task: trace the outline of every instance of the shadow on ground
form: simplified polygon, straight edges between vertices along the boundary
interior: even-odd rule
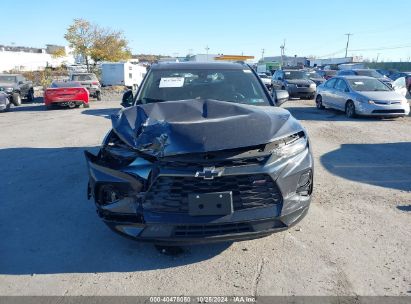
[[[402,210],[400,211],[411,212],[411,205],[406,205],[402,206],[397,206],[397,209]]]
[[[83,153],[85,149],[96,152],[97,148],[79,147],[77,148],[13,148],[0,150],[0,159],[8,161],[2,163],[0,173],[0,249],[0,274],[34,274],[116,272],[141,271],[174,267],[194,263],[212,258],[229,247],[230,243],[185,248],[184,253],[176,257],[161,254],[150,244],[136,242],[122,237],[109,230],[98,218],[92,201],[86,199],[87,172]]]
[[[115,114],[122,108],[107,108],[105,109],[89,109],[82,111],[82,114],[96,116],[103,117],[107,119],[110,119],[111,115]]]
[[[389,188],[407,191],[411,191],[411,142],[399,142],[397,143],[373,144],[342,144],[340,148],[323,155],[320,159],[323,166],[333,174],[353,181]]]

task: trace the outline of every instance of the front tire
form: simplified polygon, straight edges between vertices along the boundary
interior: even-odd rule
[[[323,105],[322,101],[322,97],[321,95],[317,95],[316,100],[316,105],[317,109],[320,109],[321,110],[325,108]]]
[[[16,106],[20,106],[22,103],[21,95],[18,93],[13,93],[12,98],[12,103]]]
[[[353,102],[352,101],[348,101],[346,104],[345,109],[345,114],[347,118],[354,118],[356,117],[355,106]]]
[[[10,111],[11,105],[10,99],[9,101],[7,98],[6,103],[7,101],[6,108],[4,110],[0,110],[0,112],[6,112]]]
[[[101,101],[102,97],[101,99],[101,93],[102,92],[98,91],[96,93],[96,99],[99,101]]]

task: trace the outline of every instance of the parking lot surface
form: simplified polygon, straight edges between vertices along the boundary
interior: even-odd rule
[[[308,131],[315,159],[315,181],[313,201],[307,216],[296,226],[286,231],[265,238],[237,243],[187,247],[179,256],[162,255],[152,245],[135,242],[112,233],[98,218],[92,202],[86,199],[87,172],[83,153],[85,149],[95,151],[110,126],[109,116],[120,108],[119,101],[92,102],[90,109],[59,110],[45,111],[43,104],[24,104],[8,113],[0,113],[0,126],[2,133],[0,140],[0,294],[5,295],[350,295],[411,295],[411,117],[387,120],[368,118],[348,119],[340,112],[316,109],[312,100],[292,100],[284,104]]]

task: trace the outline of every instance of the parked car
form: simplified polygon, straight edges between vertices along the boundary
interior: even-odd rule
[[[392,86],[392,79],[389,78],[379,73],[374,69],[353,69],[351,70],[341,70],[336,74],[339,76],[354,76],[354,75],[358,76],[362,76],[373,77],[390,86]]]
[[[327,80],[337,75],[337,70],[318,70],[317,73],[321,75],[325,80]]]
[[[265,73],[258,73],[258,77],[259,76],[261,80],[268,89],[271,89],[271,78]]]
[[[9,97],[7,93],[1,90],[0,91],[0,112],[5,112],[9,110],[11,106],[11,103]]]
[[[392,75],[398,73],[398,70],[392,69],[376,69],[377,72],[389,78],[391,78]]]
[[[55,106],[60,106],[72,108],[83,106],[85,108],[89,108],[89,93],[87,89],[83,87],[80,83],[76,82],[56,82],[51,83],[50,87],[45,90],[44,95],[44,102],[47,109],[51,109]]]
[[[98,155],[85,152],[89,173],[88,196],[94,198],[98,214],[108,226],[118,233],[135,239],[163,244],[183,244],[252,239],[287,229],[303,218],[309,207],[313,184],[313,160],[305,128],[286,110],[275,106],[276,102],[258,78],[257,74],[246,65],[238,63],[203,63],[181,62],[177,63],[159,63],[152,66],[135,97],[132,91],[125,92],[122,104],[130,106],[112,117],[112,129],[105,138]]]
[[[398,78],[403,77],[411,76],[411,72],[398,72],[393,74],[389,77],[394,81],[398,79]]]
[[[5,92],[8,96],[10,101],[16,106],[21,105],[23,98],[29,101],[34,101],[34,90],[33,85],[31,81],[26,80],[26,78],[20,74],[0,74],[0,89]]]
[[[271,82],[273,89],[278,89],[287,90],[290,97],[302,97],[310,99],[313,99],[315,94],[316,89],[316,85],[313,81],[308,78],[306,71],[300,70],[277,70],[272,77]]]
[[[314,82],[317,86],[320,85],[326,81],[324,77],[317,71],[308,71],[307,74],[308,78]]]
[[[403,96],[407,98],[411,98],[411,75],[403,77],[401,77],[395,80],[392,85],[394,90],[395,91]]]
[[[343,76],[332,78],[317,88],[316,101],[317,108],[321,109],[328,107],[340,110],[345,111],[347,117],[351,118],[357,115],[380,116],[387,116],[396,117],[408,115],[410,111],[410,107],[405,97],[395,92],[388,86],[375,78],[363,76]]]
[[[101,85],[96,76],[94,73],[74,73],[70,75],[70,81],[78,82],[79,83],[89,91],[89,95],[94,98],[95,98],[100,101],[101,99]]]

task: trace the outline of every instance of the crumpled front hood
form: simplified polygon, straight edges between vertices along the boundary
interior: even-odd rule
[[[288,111],[277,107],[255,106],[212,100],[199,100],[195,99],[191,100],[163,102],[140,105],[124,109],[111,117],[113,129],[120,139],[133,148],[150,155],[157,157],[162,157],[179,154],[209,152],[265,144],[277,138],[289,135],[302,130],[301,126],[291,115]]]

